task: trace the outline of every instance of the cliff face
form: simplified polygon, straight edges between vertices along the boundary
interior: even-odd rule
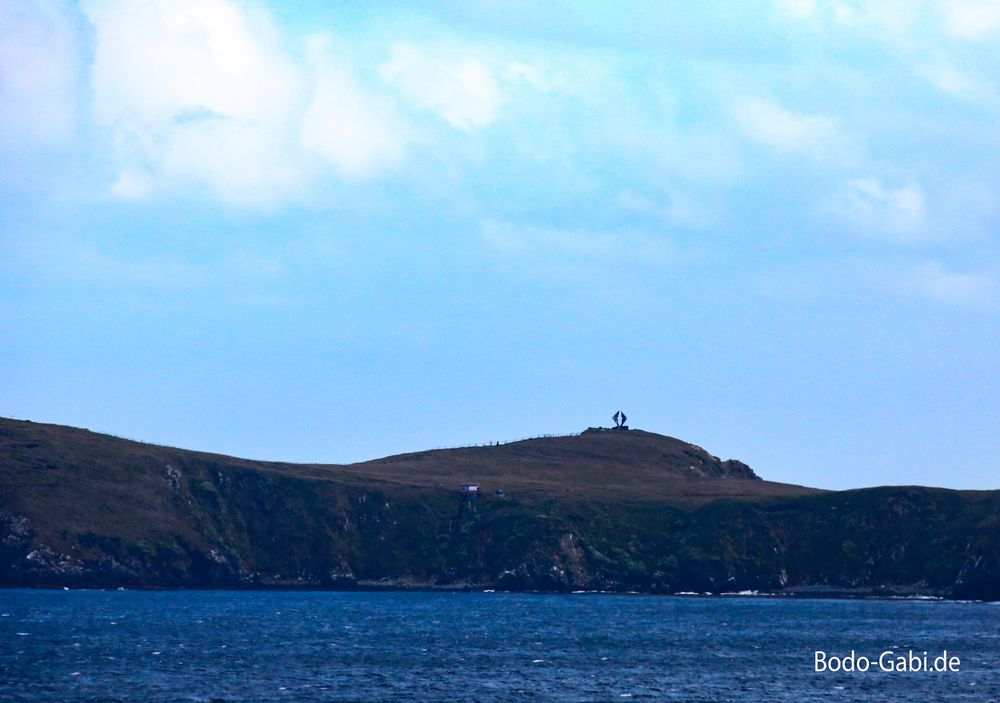
[[[488,447],[416,453],[348,466],[310,466],[264,463],[141,444],[69,428],[4,420],[0,422],[0,585],[188,587],[242,587],[465,586],[518,590],[602,590],[651,592],[764,590],[797,592],[924,593],[964,598],[1000,599],[1000,492],[964,492],[908,487],[826,492],[760,481],[745,464],[721,460],[692,445],[650,433],[593,433]],[[484,495],[471,501],[457,491],[462,481],[480,482]]]

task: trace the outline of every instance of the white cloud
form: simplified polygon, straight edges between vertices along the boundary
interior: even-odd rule
[[[924,65],[918,68],[918,73],[926,80],[939,90],[950,95],[973,102],[985,102],[996,103],[996,94],[992,86],[983,80],[976,78],[948,63],[934,63]]]
[[[553,83],[550,77],[546,76],[536,67],[530,64],[521,62],[510,62],[504,69],[503,75],[505,80],[512,83],[522,82],[540,92],[550,92],[553,88]]]
[[[717,219],[716,215],[688,193],[672,192],[661,198],[653,198],[631,190],[626,190],[619,193],[617,200],[618,205],[625,210],[651,216],[670,225],[681,226],[704,227],[715,223]]]
[[[436,113],[453,127],[467,131],[487,126],[496,120],[505,97],[491,70],[478,59],[466,56],[432,56],[422,49],[407,43],[400,43],[393,46],[391,58],[379,68],[382,77],[396,88],[406,100]],[[522,69],[521,76],[527,78]]]
[[[1000,1],[996,0],[773,0],[773,4],[782,16],[814,29],[847,30],[877,41],[920,52],[921,45],[927,48],[926,40],[928,35],[936,37],[942,33],[951,39],[967,42],[983,42],[1000,32]]]
[[[76,86],[80,71],[81,42],[73,6],[59,1],[26,0],[0,3],[0,142],[5,146],[58,143],[70,137],[75,129],[78,97]]]
[[[995,308],[1000,300],[1000,280],[995,276],[979,272],[964,272],[948,270],[939,262],[933,261],[922,264],[902,273],[896,277],[896,284],[904,291],[938,303],[979,308]]]
[[[899,44],[907,41],[915,25],[922,16],[927,3],[910,0],[773,0],[779,13],[795,21],[805,23],[815,29],[823,27],[848,30],[884,41]]]
[[[923,231],[926,219],[926,206],[924,193],[919,184],[911,183],[894,188],[885,186],[879,180],[872,178],[861,178],[848,181],[834,207],[841,216],[857,228],[885,239],[901,242],[908,242],[919,238]]]
[[[949,35],[956,39],[973,42],[981,41],[986,39],[1000,31],[1000,3],[995,0],[979,1],[960,1],[944,2],[942,6],[945,22],[945,28]]]
[[[162,188],[206,187],[226,201],[262,208],[302,197],[303,190],[328,166],[347,178],[368,177],[396,164],[403,156],[403,130],[388,104],[367,93],[352,78],[348,66],[335,63],[322,38],[310,39],[305,63],[292,58],[265,17],[229,0],[139,0],[123,5],[105,0],[86,0],[84,10],[96,29],[96,54],[92,76],[94,117],[110,136],[121,164],[121,174],[111,190],[116,196],[136,198]]]
[[[744,135],[752,141],[770,148],[780,153],[808,155],[817,158],[829,158],[842,159],[849,155],[850,147],[834,119],[823,116],[799,114],[786,108],[776,101],[768,99],[750,99],[735,106],[734,113],[737,123]]]
[[[780,11],[796,19],[805,20],[811,19],[816,16],[818,9],[815,0],[775,0],[775,4]]]
[[[394,111],[387,101],[366,94],[343,68],[339,67],[333,59],[327,42],[321,36],[310,39],[309,51],[315,77],[314,94],[304,116],[302,127],[302,140],[305,147],[326,159],[345,177],[354,178],[369,176],[378,171],[395,166],[403,159],[406,127],[394,115]]]
[[[304,184],[306,175],[289,138],[280,132],[281,126],[275,125],[273,129],[263,129],[257,124],[222,118],[206,118],[195,123],[172,129],[163,134],[170,142],[159,156],[159,166],[168,178],[184,183],[203,183],[209,186],[224,200],[244,205],[268,207],[293,196]]]
[[[105,122],[127,117],[144,122],[184,119],[201,113],[243,121],[257,121],[283,115],[302,81],[292,63],[282,54],[278,40],[263,18],[252,14],[225,0],[141,0],[123,5],[105,0],[86,0],[84,9],[97,31],[97,50],[93,77],[95,112]]]
[[[834,19],[842,25],[860,30],[890,41],[905,41],[922,13],[923,9],[920,4],[911,0],[855,0],[849,1],[834,0],[830,5]]]
[[[90,0],[83,7],[96,30],[96,55],[93,69],[94,113],[98,123],[112,132],[124,171],[114,190],[125,196],[151,190],[153,181],[190,182],[206,185],[227,200],[250,203],[273,200],[286,194],[297,180],[289,152],[290,130],[304,78],[281,51],[277,40],[264,21],[223,0],[190,1],[147,0],[123,4]],[[130,187],[131,173],[149,173],[144,189]]]
[[[143,198],[149,194],[152,190],[153,186],[151,179],[146,173],[134,170],[125,170],[120,175],[111,188],[111,194],[116,197],[128,200],[135,200]]]
[[[38,142],[62,141],[82,154],[98,156],[91,170],[113,198],[136,200],[167,193],[199,193],[244,207],[269,209],[315,197],[313,186],[331,174],[345,180],[369,179],[400,168],[418,135],[406,117],[428,110],[459,130],[472,131],[497,121],[507,94],[552,90],[560,82],[534,64],[514,60],[494,47],[491,59],[439,43],[427,49],[397,43],[382,65],[365,63],[350,40],[338,45],[326,35],[293,38],[277,30],[262,7],[235,0],[83,0],[79,6],[58,0],[0,0],[0,146],[35,148]]]

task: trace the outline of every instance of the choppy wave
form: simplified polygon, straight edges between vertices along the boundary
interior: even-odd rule
[[[641,700],[765,700],[786,703],[823,699],[836,692],[839,699],[855,701],[963,699],[984,700],[970,693],[1000,690],[1000,650],[983,645],[1000,627],[1000,611],[980,603],[926,602],[927,598],[872,600],[818,600],[764,597],[772,594],[744,590],[711,599],[692,591],[684,598],[602,596],[590,598],[502,593],[379,593],[74,591],[69,599],[60,591],[5,591],[0,627],[0,700],[85,702],[113,699],[163,703],[180,700],[286,700],[307,703],[336,700],[363,703],[391,700],[506,702],[510,701]],[[948,651],[975,663],[956,676],[817,675],[810,666],[815,649],[876,654],[890,647]]]

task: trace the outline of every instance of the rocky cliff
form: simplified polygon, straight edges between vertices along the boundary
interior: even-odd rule
[[[1000,491],[973,492],[914,487],[887,487],[841,492],[826,492],[760,480],[744,463],[723,460],[680,440],[642,431],[595,432],[491,446],[414,453],[351,465],[300,465],[259,462],[138,443],[77,429],[0,419],[0,585],[128,587],[461,587],[557,591],[726,592],[748,590],[791,593],[924,594],[1000,600]],[[471,500],[458,490],[462,482],[480,483],[482,496]]]

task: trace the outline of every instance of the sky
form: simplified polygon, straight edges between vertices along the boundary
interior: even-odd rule
[[[631,426],[675,436],[747,463],[770,480],[840,489],[891,483],[1000,489],[1000,1],[824,0],[669,2],[239,2],[235,0],[0,0],[0,415],[83,427],[151,442],[262,459],[337,463],[403,452],[605,427],[620,408]]]

